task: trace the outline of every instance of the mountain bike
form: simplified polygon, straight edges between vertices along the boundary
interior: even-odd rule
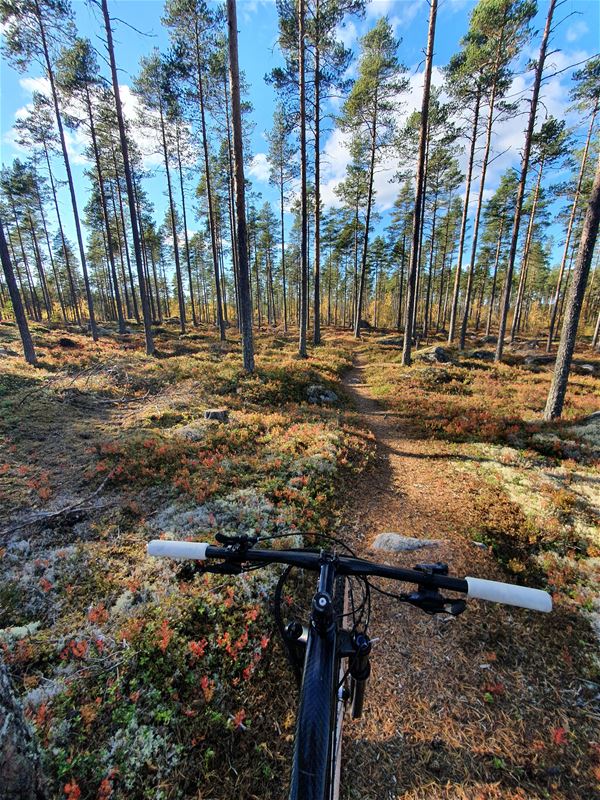
[[[339,794],[342,724],[347,710],[353,718],[361,717],[366,686],[370,672],[371,639],[368,634],[372,590],[419,608],[429,614],[449,614],[455,616],[466,610],[466,600],[460,595],[545,612],[552,611],[551,595],[541,590],[470,577],[458,578],[449,575],[447,565],[440,563],[422,563],[409,570],[361,559],[346,545],[333,537],[323,537],[329,549],[279,549],[255,546],[279,537],[226,536],[219,533],[215,536],[221,547],[199,542],[155,540],[148,543],[149,555],[167,557],[188,562],[184,570],[233,575],[274,564],[284,565],[272,599],[274,616],[300,687],[289,800],[337,800]],[[281,609],[284,588],[294,568],[319,573],[307,620],[292,619],[286,623]],[[416,587],[406,592],[392,592],[373,582],[373,578],[387,579]],[[440,590],[452,592],[450,597],[443,596]]]

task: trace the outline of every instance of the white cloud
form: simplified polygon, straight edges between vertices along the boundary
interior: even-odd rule
[[[270,169],[266,153],[257,153],[253,158],[249,168],[249,174],[256,178],[259,181],[268,182],[269,178]]]
[[[370,0],[366,7],[366,16],[369,18],[376,18],[387,15],[392,8],[397,4],[397,0]]]
[[[358,29],[352,20],[347,20],[344,25],[341,25],[336,28],[336,38],[343,43],[346,48],[351,48],[358,39]]]
[[[49,80],[44,77],[31,78],[31,77],[19,78],[19,84],[24,90],[31,93],[38,92],[48,97],[51,97],[51,89]]]
[[[584,20],[578,20],[570,25],[567,29],[566,34],[566,40],[569,42],[575,42],[589,31],[589,28],[587,24]]]
[[[407,27],[412,21],[422,10],[426,3],[426,0],[370,0],[366,8],[366,15],[368,19],[374,19],[393,14],[390,19],[393,28],[403,27]]]

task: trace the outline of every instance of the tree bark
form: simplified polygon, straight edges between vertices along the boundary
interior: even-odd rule
[[[12,304],[24,351],[24,355],[26,362],[32,365],[36,365],[36,356],[34,347],[14,273],[2,224],[0,220],[0,255],[4,274]],[[2,680],[2,665],[0,661],[0,685]],[[2,693],[0,693],[0,698],[2,698]],[[0,738],[0,745],[2,741]]]
[[[245,183],[243,159],[243,144],[238,55],[238,38],[236,4],[235,0],[227,0],[227,10],[230,86],[232,106],[232,121],[234,140],[234,149],[233,156],[236,205],[239,282],[243,362],[247,372],[254,372],[254,357],[252,323],[252,313],[250,292],[245,202]]]
[[[313,337],[314,346],[321,344],[321,333],[320,306],[321,302],[320,273],[320,140],[320,58],[319,25],[319,0],[315,0],[314,17],[315,21],[315,45],[314,96],[314,189],[315,194],[314,201],[314,249],[313,278],[314,308]]]
[[[563,327],[552,381],[544,413],[544,420],[551,420],[561,416],[575,344],[578,325],[600,221],[600,157],[599,157],[593,186],[583,226]]]
[[[429,104],[437,8],[437,0],[431,0],[428,33],[428,38],[421,115],[421,126],[419,140],[419,149],[417,165],[415,201],[413,220],[413,229],[411,253],[411,261],[408,275],[407,289],[406,327],[403,345],[402,362],[403,366],[411,366],[412,334],[419,252],[419,246],[421,231],[421,214],[423,202],[423,193],[424,173],[428,126]]]
[[[594,124],[598,108],[596,107],[593,111],[591,118],[583,153],[576,187],[566,234],[566,239],[560,266],[551,314],[546,349],[547,354],[551,351],[553,341],[560,295],[561,286],[568,255],[571,237],[577,212],[577,210],[589,149]]]
[[[307,357],[307,349],[306,345],[308,316],[308,250],[307,183],[306,125],[306,97],[305,74],[305,0],[298,0],[298,17],[299,27],[298,54],[299,85],[300,125],[300,149],[301,197],[300,206],[301,228],[300,267],[300,306],[299,355],[302,359]]]
[[[504,225],[505,221],[505,216],[503,215],[501,220],[499,234],[497,242],[493,272],[493,276],[487,320],[486,327],[486,336],[490,336],[491,325],[497,282],[497,276]]]

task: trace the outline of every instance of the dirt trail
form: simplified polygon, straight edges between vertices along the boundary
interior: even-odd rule
[[[548,721],[538,712],[536,700],[558,698],[556,688],[546,679],[542,654],[548,634],[541,621],[522,611],[516,626],[509,612],[490,604],[485,607],[472,604],[465,614],[455,619],[431,618],[417,610],[375,593],[372,599],[371,637],[380,637],[373,651],[372,670],[363,719],[346,725],[342,793],[344,800],[375,798],[379,800],[470,800],[581,797],[572,783],[562,792],[547,794],[553,779],[539,776],[531,742],[538,730],[547,730]],[[504,579],[490,553],[475,545],[468,534],[474,488],[452,460],[456,453],[446,444],[417,438],[402,418],[384,411],[373,398],[365,379],[365,369],[360,363],[344,377],[345,389],[377,440],[376,461],[360,479],[345,511],[347,540],[364,556],[400,566],[413,566],[420,561],[449,563],[450,574]],[[383,531],[442,541],[438,546],[400,554],[370,549],[375,536]],[[486,689],[501,684],[502,697],[485,700]],[[397,592],[398,586],[379,584]],[[531,771],[524,781],[523,769]]]

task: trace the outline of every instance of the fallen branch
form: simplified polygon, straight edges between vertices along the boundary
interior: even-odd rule
[[[87,506],[102,490],[111,475],[109,474],[103,480],[97,488],[87,497],[77,502],[56,511],[50,512],[40,512],[26,520],[14,526],[7,528],[0,532],[0,538],[6,537],[20,530],[29,526],[47,522],[61,516],[67,516],[73,513],[78,513],[88,510]]]

